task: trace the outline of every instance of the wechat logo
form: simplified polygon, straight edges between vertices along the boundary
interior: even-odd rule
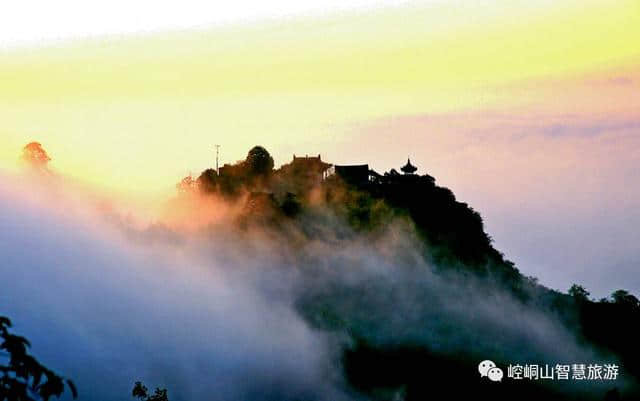
[[[488,377],[492,381],[496,382],[500,382],[503,377],[503,373],[502,369],[498,368],[493,361],[489,360],[483,360],[478,366],[478,370],[482,378],[483,377]]]

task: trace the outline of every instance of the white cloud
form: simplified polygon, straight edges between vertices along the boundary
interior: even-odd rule
[[[7,47],[73,38],[155,31],[160,30],[193,28],[264,19],[304,15],[316,15],[351,10],[362,10],[405,3],[399,0],[325,0],[321,2],[290,0],[276,0],[267,2],[256,0],[238,0],[234,1],[210,0],[157,1],[149,0],[113,0],[108,2],[96,0],[60,0],[55,2],[39,0],[10,1],[3,5],[0,15],[0,46]]]

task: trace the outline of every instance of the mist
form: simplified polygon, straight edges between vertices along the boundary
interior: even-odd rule
[[[460,273],[443,272],[425,262],[424,254],[431,252],[419,242],[410,221],[394,218],[368,234],[355,232],[336,215],[321,207],[300,217],[301,225],[284,224],[276,230],[258,222],[240,229],[232,223],[241,209],[217,200],[172,201],[172,215],[149,220],[137,217],[135,208],[105,207],[107,200],[69,190],[63,179],[44,185],[6,176],[0,185],[0,273],[7,289],[0,294],[0,314],[12,317],[17,331],[33,343],[32,351],[44,363],[76,381],[82,400],[125,400],[135,380],[142,380],[150,387],[168,387],[170,399],[255,400],[334,400],[363,398],[344,379],[341,352],[353,346],[356,336],[376,345],[409,344],[423,346],[441,355],[461,354],[518,363],[616,362],[612,357],[598,353],[550,313],[544,313],[518,300],[490,278],[482,281]],[[326,326],[326,311],[340,311],[348,331]],[[456,373],[467,378],[477,376],[476,370]],[[584,391],[601,385],[596,383],[582,386]]]
[[[151,231],[147,236],[151,241],[134,240],[110,222],[78,218],[80,214],[23,204],[4,183],[0,191],[2,275],[6,290],[0,294],[2,313],[13,317],[15,329],[31,339],[34,352],[46,363],[75,380],[83,399],[110,400],[126,398],[135,380],[143,380],[151,386],[164,386],[169,388],[172,399],[291,399],[297,397],[312,399],[340,399],[331,387],[324,384],[325,377],[330,374],[326,336],[309,329],[282,298],[270,297],[225,273],[234,267],[222,258],[204,263],[176,244],[154,243]]]

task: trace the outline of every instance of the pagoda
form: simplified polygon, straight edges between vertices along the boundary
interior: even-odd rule
[[[417,170],[417,169],[418,168],[411,164],[409,157],[405,166],[401,167],[401,171],[406,175],[410,175],[414,174]]]

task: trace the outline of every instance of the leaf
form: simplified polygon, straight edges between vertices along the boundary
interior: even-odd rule
[[[79,396],[78,395],[77,389],[74,383],[70,379],[66,379],[67,384],[69,388],[72,393],[73,398],[75,399]]]
[[[0,316],[0,328],[5,328],[2,326],[11,327],[12,327],[12,325],[11,321],[8,317],[2,316]]]
[[[24,355],[26,352],[26,348],[30,347],[30,343],[25,337],[7,334],[4,341],[0,347],[0,349],[6,349],[9,353],[14,354]]]
[[[43,374],[42,370],[33,373],[33,378],[32,387],[33,389],[37,389],[41,381]]]
[[[147,398],[148,396],[148,391],[147,387],[143,385],[140,381],[136,381],[134,387],[132,391],[132,395],[133,397],[137,397],[141,399]]]

